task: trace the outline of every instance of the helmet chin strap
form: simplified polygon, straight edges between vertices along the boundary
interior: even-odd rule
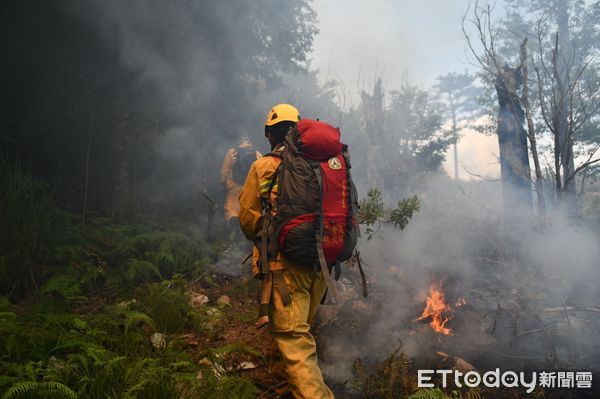
[[[268,139],[271,146],[271,151],[272,151],[282,142],[273,142],[275,141],[271,138],[274,137],[270,134],[268,134],[266,135]]]

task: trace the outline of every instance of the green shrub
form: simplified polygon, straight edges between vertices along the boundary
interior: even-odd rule
[[[363,364],[361,359],[356,359],[352,367],[352,371],[353,377],[350,382],[352,389],[361,393],[362,397],[374,399],[388,399],[407,396],[416,386],[414,379],[410,375],[412,363],[406,353],[400,352],[400,348],[397,348],[384,360],[368,370]]]
[[[140,296],[140,301],[143,309],[156,323],[156,330],[162,333],[176,333],[184,331],[185,328],[193,329],[195,326],[194,313],[184,289],[184,281],[177,276],[172,280],[159,283],[153,283],[142,289]]]
[[[257,397],[259,392],[257,388],[252,381],[247,378],[234,376],[226,376],[218,378],[208,373],[208,375],[197,388],[198,396],[205,399],[226,399],[230,398],[243,399],[253,399]]]
[[[77,394],[70,388],[60,383],[54,382],[34,382],[29,381],[25,382],[21,382],[14,385],[2,395],[1,399],[36,398],[50,399],[52,398],[77,399]]]
[[[10,162],[5,159],[0,159],[0,186],[2,190],[0,201],[0,295],[8,296],[14,299],[19,299],[38,290],[39,281],[62,235],[66,221],[66,216],[56,209],[56,191],[53,185],[45,183],[35,178],[29,169],[23,168],[19,162]]]

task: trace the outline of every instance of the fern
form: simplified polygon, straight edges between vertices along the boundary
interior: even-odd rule
[[[16,314],[12,312],[4,312],[0,311],[0,321],[5,321],[9,319],[14,320],[16,319]]]
[[[161,284],[155,283],[148,286],[142,290],[140,301],[145,312],[155,321],[157,330],[166,333],[175,333],[183,331],[187,327],[192,327],[193,321],[193,310],[184,291],[182,280],[175,279]]]
[[[170,240],[163,240],[160,244],[158,251],[155,256],[155,262],[161,269],[165,271],[169,271],[173,270],[175,262],[175,257],[172,248],[172,244]]]
[[[410,371],[412,363],[408,356],[397,348],[384,360],[373,368],[372,372],[367,374],[366,369],[360,359],[356,359],[352,369],[353,377],[351,380],[351,387],[356,391],[360,391],[365,398],[397,398],[402,391],[405,396],[413,390],[414,382],[410,375]]]
[[[216,356],[222,357],[233,354],[246,354],[256,358],[261,358],[264,356],[258,351],[249,345],[242,342],[236,342],[231,344],[230,344],[213,349],[210,350],[211,353]]]
[[[127,311],[123,314],[125,319],[124,326],[124,333],[127,334],[130,328],[139,324],[144,324],[150,327],[154,330],[156,329],[156,325],[153,319],[148,315],[142,312],[131,311]]]
[[[482,397],[479,388],[470,388],[463,396],[462,394],[462,399],[482,399]]]
[[[420,389],[409,396],[407,399],[451,399],[451,397],[447,395],[441,390],[438,388],[424,388]]]
[[[221,399],[225,398],[248,399],[255,399],[258,395],[258,389],[252,382],[252,381],[246,378],[233,376],[223,376],[222,378],[218,378],[209,375],[204,380],[201,386],[196,387],[197,395],[191,397],[200,397],[204,399]]]
[[[78,281],[75,276],[67,275],[55,275],[50,278],[43,286],[41,290],[41,294],[55,294],[66,299],[77,299],[82,298],[81,291],[81,287]]]
[[[35,382],[30,381],[26,382],[21,382],[14,385],[3,394],[2,399],[33,398],[31,397],[52,398],[77,399],[77,394],[71,389],[65,385],[57,382]]]
[[[175,386],[176,381],[171,370],[167,368],[158,366],[157,359],[142,359],[136,363],[133,367],[129,368],[126,375],[127,387],[123,397],[128,398],[169,398],[178,396]]]
[[[533,395],[534,399],[544,399],[545,397],[545,392],[543,388],[536,388],[533,393]]]
[[[352,390],[357,392],[361,390],[361,384],[364,382],[366,374],[365,368],[360,358],[356,358],[352,365],[351,372],[353,377],[350,380],[350,385]]]
[[[162,279],[162,276],[159,269],[152,262],[144,260],[136,259],[132,259],[126,264],[127,270],[125,274],[127,281],[131,283],[136,282],[148,281],[153,278]]]
[[[14,299],[19,299],[37,291],[45,270],[60,239],[64,237],[66,218],[56,207],[56,186],[37,179],[29,168],[23,168],[20,162],[9,161],[8,157],[0,156],[0,185],[2,192],[0,199],[0,215],[2,215],[2,227],[0,231],[0,289],[0,295],[9,295]]]
[[[192,363],[188,361],[179,361],[181,362],[170,363],[168,367],[174,371],[191,371],[194,369],[195,365]]]

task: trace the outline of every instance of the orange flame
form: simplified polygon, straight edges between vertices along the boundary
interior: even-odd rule
[[[434,281],[430,287],[426,302],[426,306],[421,316],[416,320],[422,320],[431,317],[431,321],[429,324],[433,329],[436,332],[446,335],[452,335],[451,329],[445,326],[449,319],[448,317],[444,316],[443,312],[451,312],[452,308],[446,303],[445,296],[440,283]]]

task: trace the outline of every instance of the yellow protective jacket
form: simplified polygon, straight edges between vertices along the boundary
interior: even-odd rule
[[[259,159],[253,163],[249,171],[244,185],[241,190],[239,197],[239,204],[240,206],[239,217],[240,226],[244,234],[250,241],[254,242],[262,227],[263,213],[263,200],[269,200],[273,205],[276,198],[278,189],[276,181],[273,186],[269,197],[269,189],[272,184],[278,167],[281,161],[278,157],[272,156],[266,156]],[[269,266],[270,270],[282,270],[288,267],[291,263],[278,254],[277,258],[269,262]],[[253,254],[253,272],[256,277],[259,273],[258,262],[259,253],[256,247],[254,247]],[[282,148],[278,148],[273,152],[280,152]]]
[[[236,182],[233,178],[233,169],[236,159],[237,152],[235,148],[232,148],[228,150],[222,163],[220,177],[220,182],[226,192],[226,197],[224,203],[224,216],[227,221],[234,217],[238,217],[239,209],[239,204],[238,200],[243,182]],[[261,155],[260,152],[256,151],[256,159],[260,159]]]

